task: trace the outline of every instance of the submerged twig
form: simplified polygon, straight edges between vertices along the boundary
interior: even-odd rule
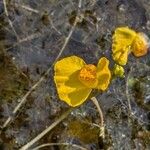
[[[20,5],[16,3],[13,5],[20,7],[21,7],[26,10],[34,13],[39,14],[39,10],[34,9],[28,6],[21,4]]]
[[[43,144],[39,146],[36,146],[38,147],[31,149],[34,150],[38,150],[45,147],[54,146],[62,146],[60,145],[65,146],[69,146],[83,150],[87,150],[87,149],[76,144],[66,143],[45,143],[47,144]]]
[[[71,108],[63,114],[53,123],[47,128],[39,134],[33,139],[25,145],[18,150],[26,150],[39,140],[44,136],[56,126],[63,120],[68,116],[73,109],[74,108]]]
[[[4,10],[6,15],[8,19],[9,24],[11,27],[14,33],[17,38],[18,41],[19,39],[18,35],[13,26],[13,24],[11,20],[10,21],[9,16],[7,8],[6,0],[3,0]]]
[[[91,99],[94,104],[96,107],[99,113],[100,117],[100,137],[103,137],[103,139],[105,135],[104,130],[104,120],[103,113],[99,104],[96,98],[97,97],[92,97]]]
[[[18,42],[15,43],[11,46],[5,49],[5,51],[7,51],[19,45],[19,44],[23,44],[21,43],[26,42],[40,37],[41,35],[42,37],[42,34],[38,32],[39,33],[34,33],[30,35],[29,35],[26,37],[22,39],[19,39]]]
[[[12,113],[14,115],[15,115],[23,104],[27,101],[27,97],[43,82],[45,78],[49,73],[54,65],[57,61],[63,52],[66,46],[69,41],[72,34],[77,24],[78,20],[78,14],[75,19],[74,23],[67,37],[66,38],[64,43],[60,51],[52,65],[48,68],[44,75],[42,76],[41,77],[30,89],[22,98],[19,103],[15,108]],[[2,128],[4,128],[9,124],[12,119],[12,117],[9,117],[4,123],[2,126]],[[80,4],[81,6],[81,1],[83,0],[79,0],[79,8],[81,7]]]

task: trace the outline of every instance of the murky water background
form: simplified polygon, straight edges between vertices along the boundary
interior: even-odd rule
[[[1,129],[0,142],[0,150],[13,150],[18,149],[22,146],[27,143],[52,123],[64,112],[69,108],[65,103],[59,101],[53,81],[53,68],[48,74],[40,85],[35,88],[27,97],[27,101],[20,107],[15,116],[12,112],[23,97],[41,77],[53,63],[61,49],[73,25],[75,18],[78,14],[80,18],[60,58],[72,55],[76,55],[83,58],[89,63],[97,63],[98,59],[104,55],[111,60],[111,39],[114,29],[119,26],[128,26],[138,31],[144,32],[150,37],[150,0],[82,0],[81,6],[78,10],[78,0],[36,0],[0,0],[0,125],[2,126],[8,117],[12,117],[12,121],[3,129]],[[150,149],[150,51],[147,55],[138,59],[130,55],[128,63],[126,67],[126,78],[113,80],[109,89],[104,93],[96,96],[103,110],[106,129],[106,137],[103,142],[99,137],[99,129],[96,124],[100,123],[98,113],[91,101],[88,101],[71,113],[66,119],[40,140],[31,147],[46,143],[67,143],[79,145],[89,150],[109,149],[112,150],[146,150]],[[72,146],[61,146],[42,147],[43,150],[77,150],[80,149]],[[131,111],[129,108],[128,101],[131,101]],[[6,2],[6,8],[3,6]]]

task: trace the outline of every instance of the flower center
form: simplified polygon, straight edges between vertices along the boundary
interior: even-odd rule
[[[90,64],[86,65],[80,70],[79,75],[79,80],[85,85],[90,88],[92,88],[96,87],[97,83],[96,70],[96,66],[92,65],[93,64]]]

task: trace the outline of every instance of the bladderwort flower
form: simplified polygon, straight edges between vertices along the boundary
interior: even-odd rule
[[[133,56],[139,57],[147,54],[149,45],[149,38],[143,33],[138,33],[131,29],[127,27],[117,27],[115,31],[113,37],[112,50],[113,54],[112,54],[114,61],[120,65],[126,65],[128,58],[128,56],[131,52],[135,55]]]
[[[111,73],[109,69],[109,61],[107,58],[103,57],[101,58],[96,66],[92,64],[86,64],[83,59],[80,58],[76,56],[71,56],[69,57],[63,58],[63,59],[57,62],[56,63],[54,67],[54,73],[55,71],[54,79],[60,100],[64,101],[69,105],[73,107],[79,106],[80,105],[87,100],[89,96],[93,89],[96,89],[104,91],[107,89],[110,82],[111,77]]]

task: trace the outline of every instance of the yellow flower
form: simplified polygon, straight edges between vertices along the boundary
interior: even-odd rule
[[[119,65],[115,64],[113,71],[114,75],[122,78],[124,77],[124,74],[125,72],[123,67]]]
[[[106,90],[110,82],[111,75],[110,71],[108,67],[109,63],[109,60],[104,57],[100,59],[97,66],[96,66],[92,64],[86,64],[83,59],[80,58],[76,56],[72,56],[63,59],[57,62],[54,67],[55,75],[54,74],[54,79],[59,97],[60,99],[64,101],[71,106],[75,107],[81,105],[89,96],[93,88],[94,89],[102,90],[102,91]]]
[[[148,38],[142,33],[137,33],[133,30],[127,27],[120,27],[116,29],[114,34],[113,37],[112,51],[113,53],[112,55],[115,62],[116,62],[120,65],[126,65],[128,58],[129,53],[132,52],[133,52],[134,55],[138,57],[141,56],[145,55],[147,52],[147,51],[149,44]]]
[[[135,38],[136,34],[136,32],[132,30],[127,27],[120,27],[116,29],[114,34],[113,37],[113,42],[112,46],[113,56],[114,62],[115,60],[118,64],[122,65],[125,65],[127,63],[128,55],[130,52],[131,46]]]

